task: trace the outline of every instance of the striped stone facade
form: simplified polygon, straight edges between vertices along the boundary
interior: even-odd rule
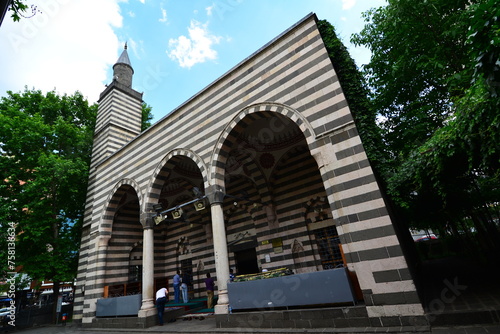
[[[143,305],[139,317],[151,315],[153,293],[158,284],[171,286],[171,278],[178,268],[188,268],[193,275],[193,296],[204,295],[203,279],[208,271],[216,278],[219,298],[217,313],[227,313],[226,287],[229,268],[246,271],[286,267],[298,273],[326,270],[344,264],[359,284],[359,304],[365,306],[367,317],[382,324],[388,318],[402,326],[425,323],[424,313],[405,259],[337,77],[316,25],[316,15],[310,14],[142,133],[134,134],[140,124],[140,97],[137,92],[111,84],[101,96],[85,221],[83,230],[74,317],[89,325],[96,316],[96,301],[104,296],[110,286],[138,282],[142,283]],[[166,220],[156,225],[152,221],[154,204],[161,204],[165,211],[181,206],[184,212],[181,219],[173,219],[169,210]],[[182,204],[195,200],[194,187],[205,193],[205,208],[198,211]],[[106,126],[112,118],[116,121],[113,126]]]
[[[99,101],[100,111],[97,116],[93,150],[93,158],[99,159],[93,163],[99,163],[100,160],[108,157],[134,138],[139,135],[141,128],[141,111],[142,95],[123,85],[115,81],[102,93]]]

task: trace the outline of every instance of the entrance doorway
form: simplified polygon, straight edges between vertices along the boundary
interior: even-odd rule
[[[249,248],[244,250],[236,251],[234,253],[237,271],[235,272],[239,275],[243,275],[247,274],[258,273],[259,269],[257,260],[257,256],[255,248]]]

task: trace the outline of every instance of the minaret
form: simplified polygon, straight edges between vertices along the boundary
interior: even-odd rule
[[[132,76],[134,72],[127,53],[126,43],[124,49],[113,69],[113,80],[100,95],[98,102],[98,107],[89,175],[86,205],[84,215],[82,244],[80,252],[84,253],[97,251],[97,249],[86,249],[92,244],[90,235],[99,236],[93,228],[93,207],[95,200],[99,168],[108,157],[115,153],[140,134],[141,130],[142,108],[142,94],[132,89]],[[85,305],[81,294],[75,297],[82,303],[74,306],[77,313],[76,317],[80,317],[91,310],[93,306]],[[95,277],[87,282],[86,272],[79,272],[77,278],[78,284],[85,286],[95,286]],[[79,266],[86,266],[87,257],[80,257]]]
[[[132,83],[132,76],[134,72],[129,59],[127,51],[127,44],[125,43],[124,49],[121,55],[113,67],[113,79],[131,89]]]
[[[125,44],[124,49],[122,53],[113,67],[113,81],[100,95],[94,138],[94,143],[92,160],[92,164],[98,163],[114,153],[141,133],[142,103],[142,94],[132,89],[132,77],[134,72],[129,59],[127,51],[127,44]]]

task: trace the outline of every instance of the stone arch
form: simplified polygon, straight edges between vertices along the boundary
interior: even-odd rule
[[[142,246],[143,242],[143,240],[140,240],[136,242],[131,246],[130,245],[129,249],[128,253],[130,254],[133,250],[139,246]]]
[[[318,196],[311,199],[305,204],[304,209],[304,220],[306,223],[311,223],[329,219],[333,219],[330,208],[329,204],[325,196]]]
[[[316,262],[318,266],[321,266],[324,259],[321,249],[327,249],[330,251],[327,253],[333,255],[332,261],[334,266],[327,268],[329,269],[340,266],[345,266],[344,257],[342,253],[342,246],[338,235],[336,222],[333,216],[326,196],[317,196],[310,199],[303,207],[304,221],[308,227],[309,235]]]
[[[140,188],[137,182],[134,180],[126,178],[118,182],[113,188],[109,194],[107,199],[106,204],[101,215],[101,222],[99,225],[100,246],[106,245],[111,237],[114,218],[120,203],[119,199],[126,195],[127,191],[132,188],[137,196],[139,203],[140,208],[143,201],[143,197],[140,191],[137,190]]]
[[[177,156],[183,156],[192,160],[198,167],[202,176],[205,189],[209,188],[208,168],[202,159],[194,152],[188,149],[174,149],[163,158],[157,165],[151,177],[145,193],[145,199],[143,212],[152,212],[152,205],[158,203],[158,199],[162,188],[162,180],[168,177],[169,171],[172,169],[167,167],[171,165],[170,160]]]
[[[314,131],[312,127],[305,117],[299,112],[290,107],[283,104],[272,102],[264,102],[248,106],[240,111],[228,124],[222,132],[215,145],[213,155],[210,162],[210,178],[217,189],[224,191],[225,187],[224,182],[224,170],[221,166],[225,165],[228,153],[234,144],[233,131],[237,131],[245,128],[249,122],[260,118],[269,117],[273,114],[279,114],[289,119],[297,125],[302,132],[309,147],[314,141]],[[273,128],[262,129],[263,132],[268,131],[272,133]],[[274,127],[280,127],[276,123]]]
[[[276,162],[274,167],[273,170],[272,175],[269,180],[269,182],[271,185],[275,183],[276,179],[276,177],[275,173],[276,169],[280,167],[283,163],[285,161],[291,157],[297,154],[303,153],[306,149],[302,147],[293,147],[280,157],[280,159]],[[309,149],[308,146],[307,149]]]
[[[270,190],[267,185],[268,184],[263,182],[258,184],[254,181],[258,179],[264,174],[258,165],[254,160],[249,157],[246,157],[239,162],[243,165],[247,165],[249,167],[247,172],[246,170],[242,173],[238,173],[237,176],[247,178],[250,182],[254,184],[255,188],[261,199],[262,204],[267,203],[271,201]],[[228,175],[226,175],[225,180],[225,185],[227,185]]]
[[[176,256],[179,258],[183,256],[187,257],[191,257],[192,255],[192,247],[190,243],[190,239],[188,237],[182,236],[178,241],[176,247]]]
[[[237,204],[239,205],[231,207],[231,209],[227,210],[224,215],[224,221],[227,222],[232,216],[235,212],[243,211],[247,213],[250,217],[255,220],[255,215],[261,210],[261,206],[254,206],[251,204]]]

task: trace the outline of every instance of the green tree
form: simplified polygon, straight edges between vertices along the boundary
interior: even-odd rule
[[[365,75],[368,79],[375,108],[386,120],[381,124],[385,131],[385,140],[393,152],[405,156],[428,139],[447,119],[454,112],[450,107],[452,97],[462,94],[470,73],[467,55],[466,34],[469,24],[464,18],[468,0],[449,0],[426,1],[397,0],[390,2],[388,6],[370,10],[364,14],[367,24],[361,33],[353,36],[352,40],[355,44],[367,46],[372,52],[371,62],[364,67]]]
[[[342,85],[342,89],[348,103],[368,157],[377,174],[384,174],[384,168],[387,157],[387,153],[381,137],[381,131],[376,122],[377,113],[369,99],[369,92],[365,80],[345,46],[336,34],[335,29],[330,23],[325,20],[318,20],[317,25],[331,61],[339,80]]]
[[[371,97],[375,107],[385,119],[381,124],[384,139],[393,158],[386,169],[392,172],[386,180],[391,197],[413,227],[438,229],[443,233],[452,233],[459,239],[469,238],[465,244],[471,251],[480,247],[492,249],[499,244],[498,229],[494,222],[498,218],[499,178],[499,108],[498,91],[500,75],[499,2],[491,0],[440,0],[416,2],[408,0],[396,0],[383,7],[365,13],[366,26],[361,33],[353,36],[352,41],[372,49],[372,59],[363,71],[369,80]],[[477,235],[470,234],[473,229]]]
[[[54,91],[43,94],[39,91],[26,89],[21,93],[7,92],[7,97],[3,97],[0,101],[0,166],[2,181],[0,196],[2,200],[0,221],[3,235],[7,227],[15,225],[16,229],[15,256],[15,265],[22,265],[22,270],[34,279],[54,280],[54,291],[59,292],[58,283],[62,281],[70,281],[75,277],[77,268],[77,255],[87,187],[88,174],[97,109],[97,105],[90,105],[79,92],[69,96],[58,96]],[[12,271],[12,268],[5,268],[7,261],[1,258],[4,271]]]
[[[10,2],[9,9],[11,12],[11,16],[15,22],[20,20],[22,16],[23,17],[27,18],[35,15],[37,11],[37,7],[34,5],[29,6],[22,0],[11,0]],[[26,12],[27,12],[29,7],[31,7],[31,12],[32,12],[30,16],[26,16]]]
[[[145,102],[143,102],[142,105],[142,116],[141,127],[141,131],[143,131],[150,127],[152,124],[151,125],[151,121],[153,118],[152,111],[152,107]]]

